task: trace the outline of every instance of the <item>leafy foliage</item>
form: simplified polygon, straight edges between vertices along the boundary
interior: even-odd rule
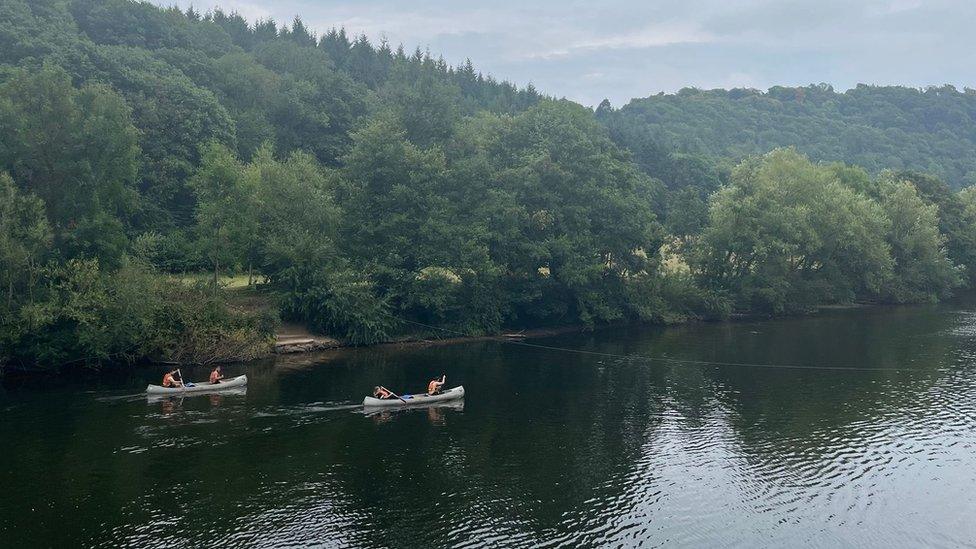
[[[742,308],[777,313],[803,310],[824,302],[846,302],[858,297],[872,297],[901,302],[933,299],[943,296],[957,284],[955,269],[945,254],[944,241],[938,230],[937,206],[925,204],[912,184],[896,180],[889,173],[877,185],[878,193],[874,198],[846,185],[834,166],[815,165],[793,150],[779,150],[741,163],[732,174],[731,184],[712,196],[709,226],[703,231],[697,252],[696,263],[703,282],[733,294]]]
[[[19,368],[51,368],[80,365],[94,367],[109,361],[133,360],[149,357],[195,363],[255,358],[267,352],[270,343],[268,329],[274,327],[258,317],[231,315],[221,302],[177,283],[168,282],[136,263],[128,263],[113,272],[102,271],[96,260],[71,260],[63,264],[48,264],[38,274],[38,282],[28,300],[5,315],[2,328],[3,353],[0,358]]]
[[[681,93],[642,99],[616,111],[606,102],[594,111],[481,75],[469,61],[456,68],[419,50],[412,53],[334,29],[319,37],[298,18],[285,26],[215,10],[206,14],[127,0],[6,1],[0,4],[0,308],[0,362],[27,368],[158,358],[204,363],[255,356],[268,349],[276,315],[247,314],[227,307],[220,276],[245,272],[275,298],[281,315],[358,345],[387,340],[417,322],[471,334],[527,326],[720,319],[741,311],[788,313],[857,300],[911,302],[941,299],[964,281],[976,281],[976,192],[951,190],[975,178],[972,94],[947,87],[927,90],[861,87],[840,95],[823,86]],[[210,288],[185,285],[164,273],[213,272]]]
[[[706,90],[687,88],[671,95],[661,94],[634,100],[617,111],[606,109],[602,117],[620,138],[620,142],[651,162],[655,154],[661,156],[672,150],[712,157],[740,159],[779,147],[794,146],[801,152],[818,161],[839,161],[862,166],[873,174],[888,169],[908,169],[932,174],[957,188],[976,183],[976,92],[968,88],[960,91],[950,85],[918,89],[896,86],[878,86],[860,85],[841,94],[825,83],[796,88],[776,86],[764,92],[752,89]]]

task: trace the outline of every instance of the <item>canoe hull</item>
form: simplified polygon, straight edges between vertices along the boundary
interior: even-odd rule
[[[458,386],[433,396],[424,395],[412,395],[404,402],[397,398],[385,399],[379,399],[371,397],[366,397],[362,404],[367,407],[400,407],[420,405],[439,402],[445,402],[457,400],[463,398],[465,393],[463,386]]]
[[[198,383],[191,387],[185,387],[169,388],[151,384],[147,386],[146,394],[159,395],[174,395],[200,393],[206,393],[225,390],[242,387],[247,384],[247,378],[245,374],[237,377],[226,379],[217,384],[211,384],[208,382]]]

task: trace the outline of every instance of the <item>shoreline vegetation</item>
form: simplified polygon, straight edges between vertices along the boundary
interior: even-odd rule
[[[630,116],[605,104],[594,110],[482,75],[468,62],[456,67],[417,49],[412,53],[334,29],[317,36],[298,19],[285,26],[268,20],[252,23],[218,9],[204,14],[125,0],[72,0],[54,3],[13,0],[0,5],[0,222],[0,370],[61,372],[148,361],[202,364],[255,359],[272,351],[283,323],[354,347],[405,338],[419,324],[476,336],[560,326],[595,327],[630,323],[667,324],[755,315],[792,315],[856,303],[921,303],[941,300],[976,280],[976,188],[957,188],[970,179],[965,165],[928,170],[885,140],[886,156],[871,155],[872,139],[860,139],[871,172],[817,150],[814,161],[794,148],[777,148],[789,135],[746,156],[703,152],[675,145],[673,123],[663,141],[651,116]],[[912,94],[913,102],[968,108],[972,94]],[[776,92],[759,97],[763,101],[806,101],[809,95]],[[923,171],[951,174],[954,187]]]

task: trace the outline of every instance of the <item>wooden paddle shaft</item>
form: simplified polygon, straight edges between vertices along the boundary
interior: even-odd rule
[[[384,387],[384,389],[385,389],[391,393],[389,394],[391,394],[406,404],[407,403],[406,400],[401,397],[392,391]]]

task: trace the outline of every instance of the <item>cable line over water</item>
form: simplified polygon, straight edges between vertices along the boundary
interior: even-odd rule
[[[665,362],[703,366],[718,366],[781,369],[847,371],[861,371],[918,372],[920,369],[895,367],[867,367],[848,365],[816,365],[736,362],[728,361],[715,361],[651,356],[631,354],[620,354],[545,345],[512,340],[502,336],[477,336],[463,332],[388,315],[398,321],[465,337],[473,338],[480,337],[494,341],[536,349],[570,353],[608,358],[637,361]]]

